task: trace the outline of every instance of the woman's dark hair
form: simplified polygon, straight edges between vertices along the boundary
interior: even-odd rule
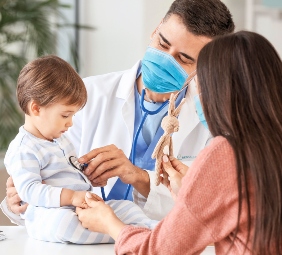
[[[270,42],[261,35],[251,32],[242,31],[234,34],[219,37],[207,44],[199,53],[197,68],[198,81],[203,109],[212,136],[222,136],[226,138],[233,148],[236,157],[239,195],[239,209],[237,231],[243,203],[247,202],[248,208],[248,241],[252,242],[252,254],[282,254],[282,165],[281,161],[282,157],[282,65],[280,57]],[[251,228],[255,234],[250,238]],[[255,211],[251,211],[252,203]],[[255,215],[252,223],[251,215]]]
[[[232,16],[227,8],[224,3],[219,0],[177,0],[172,3],[170,8],[164,18],[164,23],[172,14],[177,15],[181,18],[183,23],[186,27],[188,31],[195,35],[200,36],[204,36],[212,38],[216,36],[228,34],[233,32],[235,27],[232,18]]]

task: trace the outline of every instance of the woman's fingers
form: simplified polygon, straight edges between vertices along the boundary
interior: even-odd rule
[[[176,173],[177,175],[178,171],[175,169],[174,169],[169,160],[169,159],[167,155],[164,155],[163,158],[162,167],[163,165],[163,170],[167,172],[167,174],[171,177],[175,176]]]
[[[9,208],[7,208],[11,210],[10,211],[17,215],[19,215],[23,213],[25,213],[25,212],[27,208],[28,204],[21,205],[15,204],[13,205]]]
[[[76,207],[76,213],[79,214],[83,209],[79,207]]]
[[[89,207],[93,207],[95,206],[95,202],[101,201],[105,201],[102,198],[95,194],[90,192],[87,192],[85,196],[85,199]]]
[[[11,176],[7,179],[6,186],[7,188],[14,187],[14,185],[12,177]]]
[[[170,162],[173,168],[179,172],[184,176],[187,172],[189,168],[189,167],[179,160],[176,159],[176,158],[172,158],[174,159],[170,160]]]
[[[170,183],[167,172],[164,170],[162,165],[161,164],[160,178],[160,182],[165,186],[168,188],[168,187]]]

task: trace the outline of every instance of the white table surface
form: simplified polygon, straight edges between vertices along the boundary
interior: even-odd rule
[[[65,244],[45,242],[36,240],[29,238],[26,231],[24,227],[16,226],[0,226],[0,231],[1,229],[7,238],[0,242],[0,253],[4,255],[38,255],[36,254],[45,255],[108,255],[114,255],[114,244],[85,245]],[[207,247],[205,251],[201,255],[215,255],[214,247]]]

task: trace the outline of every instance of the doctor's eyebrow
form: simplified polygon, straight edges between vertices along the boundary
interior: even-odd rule
[[[186,54],[187,53],[180,52],[180,54],[189,60],[194,61],[192,62],[196,62],[196,60],[192,57]],[[160,31],[159,34],[159,35],[162,39],[167,45],[171,46],[171,44],[161,33]]]
[[[159,31],[159,36],[161,37],[164,42],[170,46],[171,46],[171,44]]]

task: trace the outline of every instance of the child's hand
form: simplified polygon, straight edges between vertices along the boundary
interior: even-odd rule
[[[72,205],[77,207],[84,208],[84,209],[89,208],[85,200],[85,196],[87,192],[88,191],[74,191],[72,199]],[[92,193],[91,192],[92,198],[93,200],[98,201],[103,201],[103,199],[97,195]]]
[[[81,222],[83,227],[87,228],[91,231],[103,233],[108,234],[115,239],[117,238],[121,230],[125,225],[115,214],[113,210],[110,206],[103,202],[97,201],[91,193],[87,192],[86,197],[86,201],[89,207],[88,209],[76,208],[76,212],[78,216],[78,218]]]
[[[72,201],[72,205],[77,207],[84,208],[88,208],[88,206],[85,200],[86,191],[75,191],[73,192]]]

